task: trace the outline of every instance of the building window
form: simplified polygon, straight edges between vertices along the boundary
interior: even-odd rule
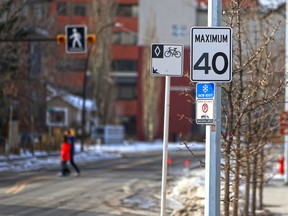
[[[74,7],[74,15],[79,16],[85,16],[87,15],[86,6],[85,4],[75,4]]]
[[[123,78],[119,77],[116,79],[117,87],[117,99],[122,100],[132,100],[137,99],[137,78]]]
[[[67,108],[59,107],[50,107],[52,108],[48,108],[47,115],[47,125],[50,126],[56,126],[63,127],[68,125],[68,112]]]
[[[58,70],[63,71],[85,71],[86,69],[86,59],[77,59],[63,58],[61,59],[57,59],[56,66]]]
[[[115,71],[137,71],[137,61],[129,60],[115,60],[113,61],[112,62],[112,70]]]
[[[36,4],[35,3],[33,12],[36,18],[36,19],[40,20],[47,17],[48,11],[47,12],[47,7],[46,7],[42,4]]]
[[[139,16],[138,15],[138,11],[139,9],[137,5],[134,5],[124,4],[122,5],[118,5],[116,13],[117,16],[135,17]]]
[[[136,45],[137,43],[137,35],[136,33],[120,32],[115,32],[113,35],[113,44],[120,45]]]
[[[172,35],[177,38],[185,38],[189,33],[187,26],[183,25],[178,25],[174,24],[173,26],[172,24]]]
[[[137,86],[132,84],[127,85],[123,84],[121,84],[117,86],[117,99],[124,100],[130,100],[137,99]]]
[[[66,2],[58,2],[57,5],[57,14],[60,15],[65,15],[63,16],[68,15],[68,11],[67,4]]]

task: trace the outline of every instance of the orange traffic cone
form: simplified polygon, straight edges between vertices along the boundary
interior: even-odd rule
[[[168,165],[171,165],[172,163],[172,158],[169,157],[167,160]]]
[[[187,168],[190,164],[189,160],[185,160],[184,164]]]
[[[284,157],[283,156],[279,158],[279,168],[278,173],[282,175],[284,174]]]

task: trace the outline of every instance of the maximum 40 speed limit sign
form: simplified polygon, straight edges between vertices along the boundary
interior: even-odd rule
[[[195,82],[230,82],[232,78],[232,43],[231,38],[232,32],[231,28],[227,27],[192,27],[190,36],[191,42],[190,52],[191,64],[190,63],[191,80]]]

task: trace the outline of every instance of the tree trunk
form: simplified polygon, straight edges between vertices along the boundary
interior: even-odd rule
[[[259,178],[259,185],[258,189],[259,195],[259,209],[262,210],[263,208],[263,193],[264,177],[265,166],[264,155],[264,149],[265,148],[261,147],[260,156],[260,163],[259,161],[260,165]]]
[[[244,215],[249,215],[249,210],[250,192],[250,181],[251,177],[250,152],[251,134],[251,112],[250,114],[249,112],[248,117],[247,140],[245,151],[246,159],[246,173],[245,186],[245,190],[244,211]]]
[[[256,200],[257,184],[257,162],[258,156],[255,152],[253,156],[252,173],[252,191],[251,208],[251,216],[255,216],[256,210]],[[254,143],[254,151],[256,148],[256,143]]]
[[[233,211],[233,215],[236,216],[238,215],[238,211],[239,193],[240,175],[240,147],[241,149],[240,142],[241,134],[240,129],[238,126],[236,129],[237,132],[236,137],[235,154],[235,166],[234,171],[235,169],[234,178],[234,194]]]
[[[231,151],[231,144],[230,140],[226,143],[225,152],[225,161],[224,176],[225,180],[224,185],[224,216],[229,216],[230,198],[230,169],[231,163],[230,165],[231,155],[230,157]]]

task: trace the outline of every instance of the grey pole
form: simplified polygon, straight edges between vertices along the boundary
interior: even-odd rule
[[[215,105],[214,109],[215,117],[215,126],[206,125],[206,150],[205,186],[205,216],[220,216],[220,170],[221,166],[220,162],[221,154],[221,144],[220,140],[221,124],[221,87],[218,83],[215,86]],[[208,0],[208,27],[216,26],[220,26],[222,17],[222,2],[218,0]]]
[[[171,80],[170,76],[166,76],[165,79],[165,95],[164,114],[164,124],[163,143],[163,149],[162,168],[162,177],[161,200],[161,210],[160,214],[161,216],[165,216],[166,214],[166,198],[167,178],[167,168],[168,148],[168,141],[169,125],[169,121],[170,101],[170,84]]]
[[[286,62],[285,69],[285,112],[288,112],[288,16],[288,0],[286,0],[286,23],[285,48],[285,64]],[[287,184],[288,184],[288,135],[285,135],[284,138],[284,159],[285,157],[284,164],[284,183]]]

